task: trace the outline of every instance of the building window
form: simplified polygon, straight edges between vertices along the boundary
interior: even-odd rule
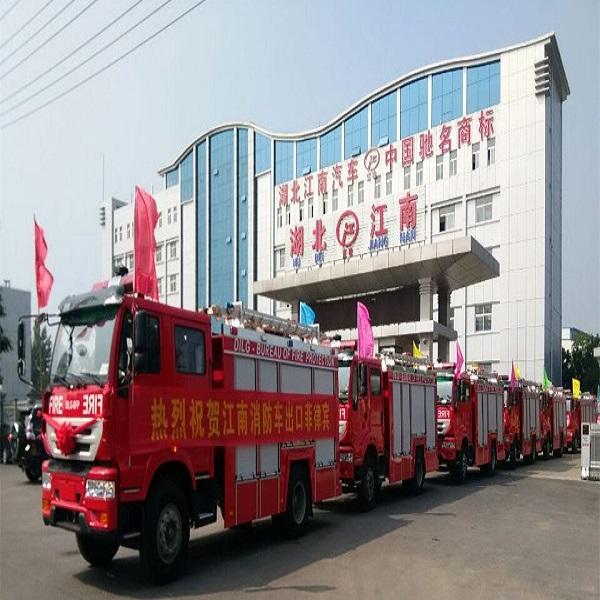
[[[437,156],[436,157],[436,181],[443,179],[443,155],[439,155]]]
[[[310,219],[314,218],[314,207],[313,198],[311,195],[308,200],[308,218]]]
[[[381,195],[381,177],[379,176],[375,176],[374,179],[374,195],[375,199],[379,199]]]
[[[179,184],[179,170],[180,169],[176,168],[172,170],[167,172],[165,178],[165,184],[166,188],[169,188]]]
[[[400,129],[401,137],[406,137],[427,129],[428,125],[428,101],[427,78],[425,77],[402,87],[401,92],[400,105],[401,109],[400,120]]]
[[[302,222],[304,218],[304,200],[301,200],[299,203],[299,221]]]
[[[359,180],[358,185],[358,198],[357,203],[361,205],[364,201],[364,182]]]
[[[133,271],[134,267],[134,255],[135,254],[131,253],[127,255],[128,267],[128,268],[130,272]]]
[[[161,228],[162,228],[162,212],[159,212],[158,219],[158,227]]]
[[[172,215],[171,208],[168,208],[167,215],[167,224],[170,225],[172,221]]]
[[[156,263],[161,263],[163,259],[163,246],[164,245],[160,244],[156,246],[156,250],[155,259]]]
[[[291,223],[291,209],[289,205],[290,204],[287,204],[285,209],[286,215],[286,221],[287,225],[290,225]]]
[[[169,278],[169,293],[173,293],[177,292],[178,286],[178,275],[176,274],[170,274],[168,278]]]
[[[448,320],[448,327],[453,330],[455,329],[455,311],[454,307],[450,307],[449,309]]]
[[[167,252],[168,260],[170,260],[177,259],[178,251],[178,244],[177,240],[174,240],[167,243]]]
[[[283,182],[288,181],[294,178],[293,152],[294,142],[288,141],[275,141],[275,184],[277,185]]]
[[[282,228],[283,226],[283,210],[281,206],[279,206],[277,210],[277,224],[278,228]]]
[[[474,170],[478,169],[479,165],[479,158],[480,144],[479,142],[472,144],[472,170]]]
[[[348,207],[352,207],[354,203],[354,188],[353,184],[349,184],[347,188],[348,192]]]
[[[344,158],[347,159],[353,156],[356,156],[366,151],[368,147],[367,135],[368,123],[367,121],[368,113],[366,106],[365,108],[346,120],[344,126]]]
[[[115,227],[114,232],[114,242],[117,243],[118,239],[118,229],[119,228]]]
[[[255,145],[254,149],[255,167],[255,174],[258,174],[268,170],[271,168],[271,140],[268,138],[258,133],[255,133]]]
[[[322,196],[322,214],[327,214],[328,206],[328,195],[326,191]]]
[[[416,163],[416,186],[420,186],[423,185],[423,161],[420,161]]]
[[[462,68],[452,70],[437,74],[432,76],[432,126],[436,126],[440,124],[456,118],[462,115],[462,88],[463,72]]]
[[[332,211],[337,211],[338,209],[338,190],[334,189],[332,193]]]
[[[475,222],[479,223],[491,220],[492,218],[492,195],[476,199],[475,204]]]
[[[397,92],[393,92],[372,103],[371,108],[371,146],[375,147],[395,142],[396,138],[397,96]]]
[[[489,138],[487,141],[487,165],[490,166],[494,164],[495,164],[495,138]]]
[[[387,174],[386,172],[386,195],[388,195],[392,194],[393,189],[392,187],[393,183],[392,172],[388,172]]]
[[[492,325],[492,304],[490,303],[475,305],[475,332],[484,331],[491,331]]]
[[[176,205],[174,208],[173,206],[173,223],[177,223],[178,221],[178,209]]]
[[[406,166],[405,168],[404,166],[404,173],[403,171],[404,177],[403,181],[404,183],[404,190],[409,190],[410,188],[411,172],[411,168],[410,166]]]
[[[496,104],[500,103],[500,62],[496,61],[491,63],[467,68],[467,113],[472,113]]]
[[[163,277],[158,277],[157,282],[158,291],[159,299],[163,294]]]
[[[296,143],[296,176],[299,177],[316,171],[317,167],[316,153],[317,143],[316,137],[312,139],[306,140]]]
[[[449,177],[453,176],[457,174],[457,150],[452,150],[449,155]]]
[[[444,232],[449,231],[455,228],[455,205],[450,205],[439,209],[439,232]]]
[[[280,247],[275,249],[274,253],[275,267],[275,274],[276,274],[285,268],[285,247]]]
[[[320,168],[324,168],[341,161],[341,126],[339,126],[320,137]]]
[[[191,150],[180,164],[180,201],[184,202],[192,199],[193,195],[193,153]]]
[[[122,241],[123,239],[123,227],[121,226],[119,226],[119,241]]]

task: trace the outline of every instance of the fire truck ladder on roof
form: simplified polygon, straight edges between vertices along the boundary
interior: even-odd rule
[[[320,330],[318,324],[312,325],[304,325],[300,324],[295,321],[271,315],[243,307],[242,302],[235,302],[224,307],[218,306],[213,306],[208,309],[208,314],[223,319],[229,326],[237,326],[249,329],[259,329],[266,333],[270,333],[286,337],[295,336],[305,340],[320,340]]]
[[[432,366],[428,358],[424,358],[414,357],[410,355],[396,353],[392,350],[388,350],[384,349],[381,354],[382,358],[387,361],[391,360],[395,366],[399,366],[422,371],[427,370]]]

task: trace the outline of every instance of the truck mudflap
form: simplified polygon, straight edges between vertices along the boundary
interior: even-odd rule
[[[97,468],[92,468],[84,474],[69,472],[65,470],[54,470],[48,469],[48,463],[44,463],[42,479],[42,517],[45,525],[59,527],[75,533],[87,535],[99,535],[109,537],[117,537],[118,527],[117,476],[117,469]],[[87,480],[114,482],[115,493],[113,498],[93,497],[86,493],[86,484]]]

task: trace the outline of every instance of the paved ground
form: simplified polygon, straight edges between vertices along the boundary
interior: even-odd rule
[[[579,481],[579,457],[570,456],[486,477],[471,469],[468,484],[458,488],[442,473],[428,480],[422,496],[413,498],[398,488],[383,488],[378,508],[368,514],[357,514],[350,497],[327,503],[317,510],[308,534],[297,542],[281,541],[267,520],[246,531],[223,531],[217,524],[192,535],[188,573],[180,582],[153,589],[144,583],[135,552],[121,548],[109,570],[90,570],[77,553],[74,536],[61,530],[43,527],[39,513],[40,487],[26,482],[23,474],[14,466],[0,466],[0,599],[94,599],[118,596],[128,598],[345,598],[349,599],[426,598],[497,598],[600,599],[600,484]]]

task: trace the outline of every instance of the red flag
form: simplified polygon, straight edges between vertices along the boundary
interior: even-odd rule
[[[154,198],[142,189],[136,186],[135,201],[134,234],[134,290],[154,300],[158,300],[158,284],[155,263],[156,242],[154,232],[158,219],[158,213]]]
[[[358,340],[358,358],[370,358],[373,356],[374,344],[374,339],[371,324],[370,316],[367,308],[362,302],[357,302],[357,318]]]
[[[48,251],[44,231],[37,223],[34,217],[34,236],[35,258],[35,268],[36,284],[38,304],[38,310],[40,310],[48,304],[49,298],[53,284],[54,279],[52,273],[45,267],[45,261]]]
[[[516,376],[514,364],[513,360],[512,365],[511,374],[509,384],[509,390],[513,390],[515,386],[516,382]]]
[[[458,377],[461,373],[464,362],[464,358],[461,350],[459,342],[457,340],[456,345],[456,358],[455,373],[455,377]]]

